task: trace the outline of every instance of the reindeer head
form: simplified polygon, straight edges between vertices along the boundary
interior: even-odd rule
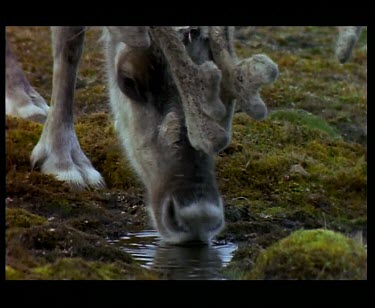
[[[233,27],[151,27],[145,31],[141,29],[124,29],[129,27],[110,27],[115,29],[107,29],[107,58],[111,103],[116,129],[130,161],[146,188],[151,216],[156,227],[164,240],[173,243],[178,243],[197,240],[207,242],[224,227],[223,202],[217,187],[214,168],[214,157],[229,144],[231,135],[231,124],[236,101],[242,109],[257,120],[266,117],[267,109],[259,95],[260,86],[274,81],[278,74],[277,66],[265,55],[257,55],[239,62],[236,57],[233,46]],[[124,43],[118,37],[123,37]]]

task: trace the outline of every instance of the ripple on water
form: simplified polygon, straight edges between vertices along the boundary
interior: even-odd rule
[[[144,267],[158,271],[161,277],[167,279],[224,279],[220,271],[224,267],[229,263],[233,255],[233,252],[237,249],[237,245],[231,242],[214,242],[210,245],[200,245],[178,246],[168,245],[161,243],[160,238],[155,230],[144,230],[139,232],[130,232],[119,239],[108,241],[112,244],[120,246],[123,250],[129,253]]]

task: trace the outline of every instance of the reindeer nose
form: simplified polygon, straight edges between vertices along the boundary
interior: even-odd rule
[[[166,205],[165,212],[165,220],[167,229],[177,237],[179,242],[200,241],[206,243],[224,227],[224,218],[222,204],[221,200],[219,200],[215,203],[205,200],[196,200],[198,201],[188,203],[184,202],[180,202],[172,197]]]

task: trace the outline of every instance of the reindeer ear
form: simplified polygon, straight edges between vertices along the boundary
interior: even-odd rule
[[[119,69],[118,76],[118,84],[122,92],[131,99],[138,102],[142,103],[146,103],[147,101],[146,91],[147,91],[146,87],[143,86],[141,82],[140,82],[134,77],[129,75],[123,71]]]

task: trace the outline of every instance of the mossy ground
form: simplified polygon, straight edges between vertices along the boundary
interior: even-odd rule
[[[333,49],[337,31],[329,27],[253,27],[239,32],[236,42],[236,49],[240,58],[263,52],[279,64],[280,75],[275,84],[262,90],[262,95],[272,113],[266,120],[257,123],[239,112],[234,118],[232,144],[217,157],[217,177],[224,200],[227,225],[219,237],[237,241],[240,247],[225,272],[230,279],[247,279],[261,251],[298,229],[326,228],[347,234],[360,233],[366,242],[367,231],[367,39],[364,31],[349,63],[342,65],[335,59]],[[146,226],[148,222],[142,195],[142,188],[122,154],[110,120],[99,42],[100,30],[94,27],[87,32],[84,52],[82,57],[76,95],[75,113],[76,131],[83,150],[106,181],[107,189],[77,192],[51,177],[30,169],[30,154],[42,131],[42,125],[10,117],[6,119],[6,267],[7,279],[155,279],[158,275],[139,267],[129,255],[106,242],[105,237],[113,238],[126,232],[133,225]],[[46,100],[50,100],[52,80],[52,61],[49,29],[45,27],[7,27],[7,36],[30,82]]]

